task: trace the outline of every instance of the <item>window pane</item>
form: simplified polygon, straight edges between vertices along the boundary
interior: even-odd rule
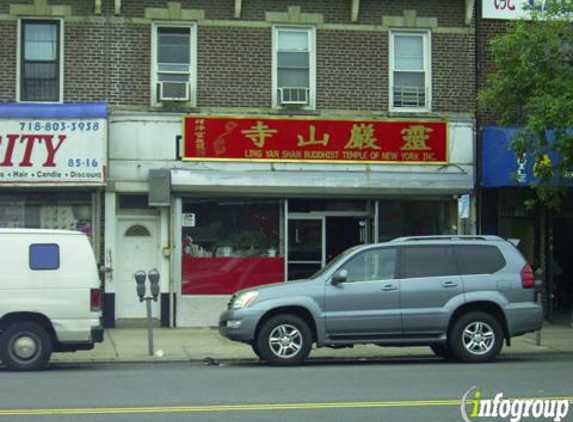
[[[164,63],[159,63],[157,67],[159,72],[180,72],[189,73],[190,71],[189,64]]]
[[[406,87],[422,91],[424,90],[425,80],[425,73],[409,72],[394,72],[394,87]]]
[[[41,63],[24,63],[24,77],[27,79],[31,78],[34,79],[57,79],[58,75],[58,69],[56,63],[43,62]]]
[[[468,245],[456,246],[456,254],[460,263],[462,274],[468,275],[475,274],[492,274],[498,271],[504,267],[506,262],[503,256],[497,247],[492,246]]]
[[[438,277],[458,274],[452,248],[445,246],[408,246],[402,248],[401,260],[402,278]]]
[[[150,237],[151,235],[148,229],[145,227],[141,225],[134,225],[129,228],[125,233],[125,237]]]
[[[309,69],[309,54],[305,53],[279,52],[277,56],[277,64],[279,68],[293,67],[296,68],[302,68]]]
[[[58,45],[57,34],[57,23],[42,23],[24,22],[24,60],[47,61],[55,61],[57,58]]]
[[[278,31],[278,50],[291,50],[308,51],[308,41],[309,35],[308,31]]]
[[[446,200],[409,200],[405,201],[389,200],[379,200],[379,237],[380,241],[385,241],[402,236],[441,235],[456,234],[455,226],[457,223],[457,200],[450,199]]]
[[[59,246],[55,244],[30,244],[30,256],[29,254],[30,261],[29,265],[32,270],[54,270],[59,268]]]
[[[23,79],[22,84],[22,99],[26,101],[58,101],[59,97],[59,87],[58,80],[34,79]]]
[[[355,257],[347,264],[342,267],[348,271],[347,282],[360,281],[364,281],[387,280],[395,278],[395,268],[396,248],[385,248],[371,251],[367,251]]]
[[[278,87],[309,87],[309,74],[308,70],[278,69]]]
[[[185,82],[185,83],[189,81],[189,75],[187,74],[165,74],[159,73],[158,76],[158,81],[161,82]]]
[[[423,36],[406,36],[394,35],[394,67],[398,70],[423,70],[424,66],[423,59],[424,55],[423,48]]]
[[[284,281],[284,237],[282,219],[282,201],[275,201],[230,199],[221,201],[199,200],[186,200],[183,205],[183,212],[196,214],[193,227],[183,227],[182,282],[182,294],[231,294],[240,289],[270,283]]]
[[[167,63],[190,64],[190,28],[158,28],[158,63]]]

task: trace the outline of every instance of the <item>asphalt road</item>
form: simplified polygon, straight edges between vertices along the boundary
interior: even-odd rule
[[[391,359],[376,361],[331,362],[313,363],[293,368],[275,368],[257,364],[210,365],[206,366],[177,363],[135,364],[51,365],[46,371],[34,373],[11,373],[0,368],[0,421],[20,422],[179,421],[243,421],[247,422],[299,421],[303,422],[364,421],[461,421],[460,404],[463,394],[474,385],[480,389],[484,398],[492,398],[496,393],[503,392],[505,397],[520,398],[547,397],[566,397],[573,400],[573,355],[520,356],[503,357],[493,364],[471,365],[444,362],[438,359]],[[564,420],[573,421],[573,403],[568,415]]]

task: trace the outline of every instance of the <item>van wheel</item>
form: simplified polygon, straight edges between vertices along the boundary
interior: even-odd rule
[[[470,312],[460,317],[453,325],[450,333],[449,346],[455,357],[461,361],[478,363],[483,362],[488,362],[494,360],[501,351],[503,344],[503,330],[499,321],[493,316],[484,312]]]
[[[21,322],[10,325],[0,336],[0,359],[9,370],[16,371],[32,371],[41,369],[48,361],[51,355],[53,346],[51,337],[43,327],[36,323],[30,322]]]
[[[256,339],[257,348],[261,358],[271,365],[299,365],[307,358],[310,352],[312,344],[312,334],[306,323],[299,317],[287,314],[274,316],[264,323],[259,332]]]
[[[433,353],[438,357],[442,358],[446,360],[455,360],[455,357],[451,350],[448,346],[447,344],[436,343],[436,344],[429,345]]]

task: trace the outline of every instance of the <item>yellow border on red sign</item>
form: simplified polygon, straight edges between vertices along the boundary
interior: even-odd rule
[[[196,162],[249,162],[272,163],[297,163],[302,164],[306,163],[341,164],[362,164],[381,165],[388,164],[411,165],[445,165],[449,163],[449,122],[442,120],[414,119],[387,118],[381,119],[368,118],[364,119],[358,118],[340,119],[328,117],[321,117],[320,119],[315,116],[299,116],[294,118],[281,116],[268,116],[264,115],[250,116],[239,116],[222,114],[217,115],[185,114],[182,120],[182,138],[181,161]],[[273,120],[324,120],[358,122],[405,122],[428,123],[444,123],[446,126],[446,161],[435,161],[431,162],[413,161],[364,161],[342,160],[307,160],[254,158],[250,159],[244,158],[231,158],[185,157],[185,147],[186,143],[185,122],[186,118],[217,119],[225,118],[238,119],[254,119],[259,118]]]

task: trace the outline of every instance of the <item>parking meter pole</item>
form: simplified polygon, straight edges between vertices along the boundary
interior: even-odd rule
[[[148,352],[149,356],[153,356],[154,354],[153,339],[153,329],[152,312],[152,308],[151,304],[152,298],[147,297],[149,298],[145,298],[147,310],[147,317],[148,339]]]
[[[542,306],[542,293],[544,289],[544,277],[545,275],[543,270],[540,266],[534,273],[535,277],[535,286],[536,302]],[[536,346],[541,346],[541,329],[536,331]]]
[[[540,329],[536,331],[536,346],[541,346],[541,329]],[[536,297],[537,303],[542,304],[542,294],[538,292],[537,294],[536,292]]]

